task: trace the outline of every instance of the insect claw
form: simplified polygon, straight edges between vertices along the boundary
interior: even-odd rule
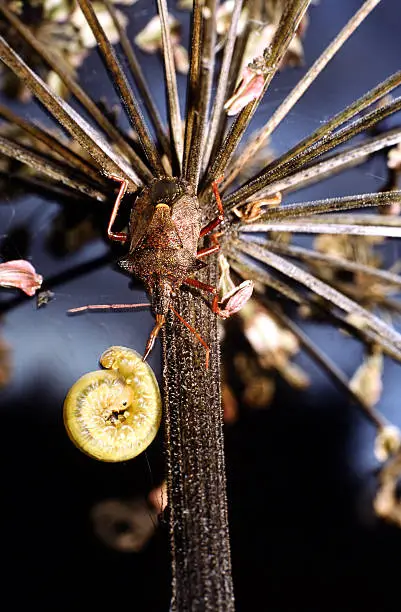
[[[146,360],[152,349],[154,345],[156,339],[162,326],[164,325],[165,319],[164,315],[156,314],[156,323],[154,327],[149,336],[142,361],[146,361]]]
[[[145,362],[152,349],[154,345],[155,338],[149,338],[145,350],[145,352],[142,358],[142,361]]]

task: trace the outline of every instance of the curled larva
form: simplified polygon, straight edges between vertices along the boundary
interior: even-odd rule
[[[151,368],[136,351],[128,348],[115,346],[108,349],[101,355],[100,364],[107,369],[92,372],[84,375],[70,388],[64,403],[64,422],[68,435],[77,447],[89,456],[102,461],[111,462],[125,461],[138,455],[150,445],[157,433],[161,418],[161,399],[158,384]]]

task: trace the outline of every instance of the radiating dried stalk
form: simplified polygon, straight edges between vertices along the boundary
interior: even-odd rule
[[[392,286],[401,288],[401,276],[388,271],[379,269],[340,257],[334,256],[309,249],[293,245],[288,245],[270,240],[263,240],[255,238],[253,240],[269,249],[270,251],[309,263],[318,262],[341,270],[345,270],[365,275],[373,279],[379,280]]]
[[[401,83],[401,71],[366,94],[308,137],[270,164],[256,177],[247,182],[239,189],[229,196],[230,203],[246,199],[253,195],[268,185],[294,173],[298,169],[317,157],[346,142],[359,133],[370,128],[385,118],[401,109],[401,97],[391,101],[386,104],[375,109],[345,127],[339,129],[333,133],[333,129],[369,105],[380,96],[383,90]]]
[[[204,21],[204,28],[202,44],[201,70],[200,79],[199,102],[192,142],[194,146],[194,154],[191,159],[196,159],[196,164],[193,164],[193,173],[196,179],[196,187],[198,186],[206,142],[209,137],[206,127],[208,116],[212,90],[215,60],[216,36],[216,22],[217,0],[206,0],[204,11],[207,11],[207,17]]]
[[[326,223],[329,221],[334,224],[352,224],[357,225],[359,224],[368,226],[371,225],[395,227],[401,227],[401,218],[396,216],[390,216],[378,214],[348,213],[333,216],[323,214],[313,219],[313,223]]]
[[[396,349],[401,350],[401,335],[385,323],[379,318],[360,306],[355,302],[339,292],[335,289],[312,275],[277,255],[258,245],[235,240],[234,245],[238,250],[249,255],[270,266],[308,288],[318,295],[327,300],[349,314],[358,315],[367,327],[376,332],[380,332],[383,338],[393,345]]]
[[[78,84],[69,72],[63,69],[63,66],[54,58],[52,54],[30,31],[13,12],[8,9],[4,1],[0,1],[0,11],[24,39],[34,50],[51,68],[58,76],[67,88],[79,101],[111,140],[117,144],[120,149],[135,165],[135,169],[137,174],[136,182],[140,185],[141,179],[149,178],[151,175],[146,166],[124,138],[120,134],[118,130],[112,125],[93,101]]]
[[[291,287],[287,284],[272,277],[265,271],[261,268],[246,262],[239,252],[231,247],[228,252],[231,267],[242,277],[252,279],[272,289],[295,304],[301,306],[308,304],[325,316],[325,318],[338,328],[342,329],[365,344],[370,345],[376,345],[381,347],[385,354],[392,358],[397,362],[401,362],[401,351],[379,333],[360,325],[360,320],[356,321],[333,309],[329,303],[319,301],[316,296],[303,297]]]
[[[267,287],[275,291],[280,295],[286,298],[290,301],[299,306],[306,304],[306,301],[292,288],[287,284],[273,277],[265,270],[248,264],[238,253],[235,249],[229,248],[226,253],[229,258],[231,268],[241,277],[255,281],[255,284],[259,283],[260,287]]]
[[[41,173],[70,187],[82,193],[91,198],[101,201],[105,200],[105,194],[97,189],[91,186],[84,174],[79,177],[79,173],[74,174],[69,166],[51,159],[47,156],[33,151],[28,148],[13,141],[0,136],[0,152],[4,155],[24,163]]]
[[[218,132],[219,124],[223,122],[223,109],[226,97],[230,71],[236,38],[238,25],[239,20],[242,8],[243,0],[235,0],[230,27],[226,39],[217,90],[215,94],[210,123],[207,129],[207,137],[205,149],[203,157],[202,167],[204,171],[207,166],[216,140],[216,136]]]
[[[349,167],[366,161],[367,156],[389,146],[401,142],[401,129],[395,129],[370,139],[360,145],[351,146],[336,154],[326,157],[324,161],[309,165],[305,168],[285,178],[275,181],[254,194],[259,198],[265,198],[273,195],[278,192],[291,191],[310,185],[329,177]],[[230,203],[231,195],[224,200],[225,204]],[[228,204],[227,210],[234,208],[235,204]]]
[[[276,73],[281,61],[284,56],[298,26],[310,3],[310,0],[289,0],[278,26],[273,40],[270,46],[266,52],[264,72],[265,80],[262,94],[258,99],[251,102],[246,106],[236,118],[227,135],[221,148],[216,157],[213,161],[205,182],[206,185],[219,178],[224,172],[250,121],[258,107],[271,81]]]
[[[230,97],[234,91],[247,45],[255,26],[261,19],[261,4],[260,0],[248,0],[246,7],[248,18],[243,31],[236,37],[230,69],[228,76],[226,91],[226,98]],[[212,150],[208,162],[212,159],[214,159],[222,145],[224,135],[226,130],[227,120],[227,115],[223,112],[215,135]]]
[[[185,168],[185,176],[195,189],[197,189],[201,168],[206,135],[205,131],[207,116],[211,94],[214,64],[214,59],[216,36],[215,28],[216,14],[216,0],[206,0],[204,8],[201,12],[200,23],[195,32],[200,35],[193,42],[189,79],[190,87],[188,95],[187,129],[185,137],[185,147],[191,147],[189,156],[185,153],[187,160]],[[189,142],[189,128],[191,137]]]
[[[29,122],[21,118],[4,106],[0,104],[0,117],[4,118],[10,123],[19,127],[36,141],[38,141],[45,146],[47,154],[59,160],[62,159],[63,162],[78,171],[90,177],[93,181],[101,183],[106,183],[95,167],[91,163],[75,152],[70,149],[56,134],[52,134],[40,127]]]
[[[170,140],[164,129],[163,124],[156,106],[154,102],[133,47],[127,35],[125,28],[120,22],[117,11],[110,0],[103,0],[105,5],[111,16],[114,25],[118,33],[120,44],[127,58],[128,64],[144,103],[149,116],[153,123],[157,137],[166,155],[170,158]]]
[[[113,83],[119,94],[125,109],[133,127],[138,135],[141,144],[150,166],[156,176],[163,176],[165,173],[160,157],[151,138],[141,113],[134,94],[122,69],[113,48],[104,31],[89,0],[77,0],[94,35],[106,66],[112,76]]]
[[[87,150],[105,174],[117,174],[128,180],[128,189],[133,192],[137,190],[139,180],[134,171],[122,157],[112,149],[99,133],[88,123],[66,102],[53,93],[49,89],[39,76],[35,74],[11,48],[1,36],[0,38],[0,59],[18,76],[23,80],[25,84],[46,108],[79,143],[83,148]]]
[[[300,221],[269,223],[256,223],[248,227],[244,227],[244,231],[257,232],[285,232],[294,233],[317,234],[349,235],[370,236],[384,236],[394,238],[401,238],[401,228],[394,227],[372,226],[365,227],[360,225],[345,225],[326,223],[314,224],[308,220],[304,222]]]
[[[158,9],[161,25],[165,74],[165,80],[166,86],[170,125],[170,132],[175,148],[175,152],[170,152],[170,157],[177,160],[179,172],[181,171],[183,156],[183,146],[182,123],[174,59],[169,24],[169,17],[167,4],[167,0],[157,0]]]
[[[201,0],[194,0],[192,20],[191,39],[191,48],[190,65],[187,83],[187,103],[183,160],[183,176],[188,178],[189,174],[189,167],[191,152],[191,147],[198,101],[200,71],[202,31],[203,13],[203,4]]]
[[[265,230],[254,229],[260,224],[272,222],[280,222],[284,219],[335,212],[352,209],[358,209],[367,207],[386,206],[395,203],[401,202],[401,191],[393,191],[391,192],[382,192],[332,198],[307,202],[302,202],[294,203],[268,210],[260,216],[257,223],[241,224],[241,231],[247,232],[263,231]],[[308,219],[314,223],[315,219],[312,220]]]
[[[362,398],[351,389],[350,382],[342,370],[325,354],[308,337],[299,326],[294,323],[291,318],[284,314],[276,305],[273,301],[263,297],[261,300],[275,316],[283,326],[289,329],[297,339],[304,350],[328,375],[334,383],[347,394],[354,403],[364,412],[377,428],[382,428],[386,426],[387,422],[385,418],[376,410],[364,402]]]
[[[290,93],[284,100],[270,118],[266,124],[252,140],[247,145],[244,150],[231,167],[229,175],[225,179],[224,187],[227,188],[233,181],[261,147],[265,144],[271,135],[291,109],[302,96],[347,40],[363,21],[378,4],[382,0],[367,0],[362,6],[351,18],[345,26],[328,46]]]

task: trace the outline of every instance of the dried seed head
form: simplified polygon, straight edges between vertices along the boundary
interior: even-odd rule
[[[224,108],[229,116],[237,115],[247,104],[259,98],[263,91],[264,83],[264,78],[263,74],[254,71],[247,67],[243,72],[241,81],[234,94],[225,104]]]
[[[392,425],[388,425],[379,430],[375,439],[374,450],[375,457],[382,462],[386,461],[393,455],[399,451],[401,446],[401,432],[399,428]]]
[[[221,304],[221,309],[218,315],[224,318],[228,318],[242,309],[250,298],[253,292],[254,285],[253,281],[244,281],[238,286],[233,289],[227,294],[222,297]]]
[[[383,354],[379,351],[377,351],[365,358],[361,366],[359,367],[350,381],[350,387],[367,406],[372,407],[376,405],[381,396],[383,386],[382,382],[383,364]]]

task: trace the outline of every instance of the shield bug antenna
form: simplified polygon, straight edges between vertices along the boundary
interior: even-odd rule
[[[128,232],[114,232],[113,228],[120,206],[128,186],[127,180],[114,175],[109,176],[121,185],[112,210],[107,230],[108,237],[112,240],[128,245],[128,253],[119,261],[119,265],[125,270],[139,278],[144,284],[150,299],[150,304],[126,304],[90,305],[72,309],[67,312],[74,313],[83,312],[87,310],[117,310],[151,306],[156,320],[146,345],[143,360],[146,360],[165,321],[169,309],[190,330],[206,350],[206,367],[208,367],[210,348],[200,335],[172,306],[172,299],[183,284],[213,294],[212,311],[224,319],[238,311],[251,296],[253,288],[253,281],[247,281],[232,291],[219,302],[218,291],[216,287],[203,283],[191,276],[205,265],[203,259],[219,250],[218,233],[213,233],[224,220],[225,216],[218,188],[220,180],[211,183],[219,214],[202,228],[200,221],[200,211],[198,199],[189,183],[182,178],[170,177],[155,178],[142,191],[136,199],[131,209]],[[211,245],[198,249],[199,240],[211,233]]]

